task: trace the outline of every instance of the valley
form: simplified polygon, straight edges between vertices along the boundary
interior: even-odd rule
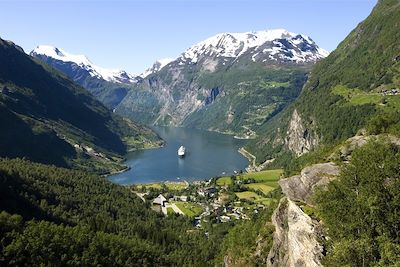
[[[98,99],[121,115],[145,124],[165,126],[177,126],[214,131],[233,135],[245,139],[255,139],[259,126],[268,121],[293,102],[298,96],[307,78],[307,74],[314,63],[327,56],[328,52],[321,49],[310,37],[280,29],[243,33],[223,33],[209,38],[187,49],[177,59],[162,60],[139,76],[129,75],[122,71],[106,70],[93,64],[84,55],[72,55],[56,47],[40,46],[31,51],[30,55],[53,66],[84,87]],[[130,79],[120,79],[122,74]]]
[[[152,208],[157,211],[163,213],[165,216],[182,215],[192,218],[196,228],[201,228],[210,221],[214,223],[224,223],[234,220],[250,220],[254,214],[261,212],[273,203],[277,204],[277,196],[279,196],[278,183],[283,171],[278,169],[265,171],[254,173],[240,173],[229,176],[218,176],[208,180],[203,181],[181,182],[170,182],[147,184],[137,184],[128,186],[134,193],[141,197],[143,201],[152,203]],[[166,200],[160,205],[157,201],[160,197]]]
[[[52,45],[36,45],[44,39],[33,26],[27,39],[35,38],[36,48],[30,51],[0,37],[0,225],[0,266],[222,266],[226,267],[259,266],[277,267],[364,266],[400,266],[400,7],[400,0],[377,0],[376,7],[329,53],[307,35],[279,29],[240,32],[223,32],[203,37],[214,18],[209,15],[198,29],[173,27],[176,40],[182,31],[201,40],[180,51],[178,56],[158,60],[149,68],[133,74],[121,69],[100,67],[83,54],[75,54]],[[171,22],[186,17],[179,6],[179,16],[170,8],[167,19],[156,12],[161,2],[122,16],[129,9],[116,11],[115,7],[133,7],[131,3],[119,3],[114,6],[99,3],[79,6],[88,18],[101,9],[114,14],[101,29],[101,39],[95,39],[96,23],[82,35],[83,24],[73,28],[74,38],[59,43],[76,52],[91,42],[95,60],[112,63],[118,54],[121,62],[141,61],[156,44],[159,50],[170,47],[167,41],[154,44],[148,38],[169,37]],[[327,1],[322,9],[316,4],[299,14],[285,8],[285,20],[316,35],[323,44],[349,21],[336,13],[344,2],[334,7]],[[248,11],[240,1],[220,9],[219,3],[214,3],[219,23],[243,30],[248,20],[232,19],[228,13],[239,6]],[[52,23],[58,26],[53,42],[68,32],[75,19],[64,20],[58,12],[62,25],[56,20],[35,28],[52,28]],[[38,2],[42,16],[32,19],[48,21],[52,14]],[[101,47],[114,48],[111,56],[94,50]],[[328,15],[335,15],[334,25],[323,24]],[[136,49],[144,39],[148,42],[138,55]],[[273,17],[271,2],[263,12]],[[76,20],[91,22],[75,11]],[[191,14],[187,27],[200,18]],[[70,3],[62,3],[61,7],[67,14]],[[26,3],[36,15],[39,9]],[[259,11],[251,7],[251,19]],[[141,15],[157,23],[157,29]],[[324,27],[330,30],[315,31],[315,27]],[[132,23],[136,17],[142,17],[140,23]],[[141,29],[153,29],[140,36]],[[177,153],[181,146],[185,146],[184,153]],[[206,14],[215,14],[212,8]]]

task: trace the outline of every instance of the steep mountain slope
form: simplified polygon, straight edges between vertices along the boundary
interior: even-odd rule
[[[126,95],[131,85],[136,83],[139,78],[132,75],[122,70],[111,70],[100,67],[94,64],[84,55],[74,55],[56,47],[44,45],[40,45],[30,52],[30,55],[38,59],[61,71],[77,83],[87,89],[98,99],[111,108],[115,107]]]
[[[148,129],[114,115],[105,107],[83,89],[50,67],[37,63],[20,48],[11,42],[0,39],[0,119],[2,127],[0,134],[0,157],[26,157],[34,161],[55,164],[61,166],[70,166],[86,168],[104,172],[108,169],[119,169],[122,167],[115,161],[128,150],[144,146],[145,143],[158,138]]]
[[[319,48],[309,37],[289,32],[285,30],[270,30],[257,32],[241,33],[227,33],[219,34],[197,44],[185,51],[182,55],[159,70],[138,82],[135,89],[130,91],[116,109],[120,114],[140,118],[144,122],[157,124],[186,126],[239,134],[244,137],[253,137],[258,126],[278,113],[297,97],[306,79],[306,74],[311,66],[320,59],[326,56],[327,52]]]
[[[291,155],[299,156],[322,144],[334,144],[354,135],[361,129],[366,129],[368,133],[378,134],[384,132],[399,133],[400,85],[400,6],[399,1],[389,0],[379,2],[367,19],[358,25],[340,45],[325,59],[316,64],[300,97],[291,107],[275,119],[261,126],[265,133],[247,147],[256,154],[259,162],[266,159],[275,158],[281,159],[281,163]]]

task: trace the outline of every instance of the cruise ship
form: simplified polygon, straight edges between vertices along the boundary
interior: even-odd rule
[[[185,155],[185,147],[184,146],[180,146],[180,148],[178,150],[178,156],[180,157],[184,157]]]

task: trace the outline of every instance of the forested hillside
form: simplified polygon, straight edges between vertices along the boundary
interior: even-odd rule
[[[400,206],[399,200],[400,194],[400,175],[399,171],[400,163],[400,153],[399,146],[381,140],[373,142],[353,152],[350,164],[345,165],[339,178],[329,184],[326,190],[320,190],[315,196],[317,203],[317,215],[323,222],[327,236],[326,243],[327,256],[324,260],[325,266],[397,266],[400,262],[399,254],[400,250],[399,214]]]
[[[155,133],[145,127],[115,115],[83,89],[49,66],[39,63],[24,53],[22,49],[11,42],[0,39],[0,120],[2,127],[0,134],[0,157],[26,157],[34,161],[97,171],[102,173],[123,168],[119,162],[127,150],[141,148],[156,142],[158,138]]]
[[[43,264],[47,265],[68,266],[96,265],[143,266],[188,265],[203,266],[212,262],[218,252],[219,240],[224,235],[210,234],[209,240],[205,236],[203,230],[194,230],[190,221],[184,218],[166,218],[153,211],[127,188],[110,183],[104,178],[76,171],[43,165],[17,159],[13,160],[0,159],[0,188],[1,232],[1,265],[16,265],[27,264],[33,266]]]
[[[274,245],[268,257],[269,266],[303,265],[312,266],[399,266],[398,195],[399,178],[400,68],[400,2],[396,0],[380,0],[366,20],[359,24],[339,46],[325,59],[316,64],[301,94],[294,104],[275,119],[262,126],[266,134],[249,144],[248,148],[255,152],[260,162],[266,159],[275,159],[270,165],[284,166],[287,178],[279,182],[285,196],[281,201],[272,218],[275,228]]]

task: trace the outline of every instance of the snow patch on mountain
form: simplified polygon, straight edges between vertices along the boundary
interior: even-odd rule
[[[278,58],[291,61],[298,63],[316,61],[327,56],[328,52],[318,47],[312,39],[305,35],[295,33],[282,29],[276,29],[272,30],[240,33],[221,33],[207,39],[187,49],[178,59],[182,62],[197,63],[200,57],[205,56],[211,56],[231,58],[237,58],[252,49],[259,53],[258,48],[269,42],[273,42],[273,47],[268,49],[264,49],[263,53],[269,53],[271,59],[278,60]],[[254,54],[251,60],[256,61],[256,55]]]
[[[84,55],[77,55],[71,54],[63,50],[53,46],[45,45],[39,45],[30,53],[32,54],[41,55],[49,57],[59,61],[75,63],[82,68],[88,71],[91,76],[108,81],[112,82],[121,83],[134,83],[137,81],[136,77],[122,70],[110,69],[103,68],[98,66],[94,64]]]
[[[170,58],[165,58],[163,59],[158,60],[153,64],[154,65],[143,72],[143,73],[139,75],[140,77],[144,78],[151,74],[155,73],[159,71],[164,67],[176,59]]]

